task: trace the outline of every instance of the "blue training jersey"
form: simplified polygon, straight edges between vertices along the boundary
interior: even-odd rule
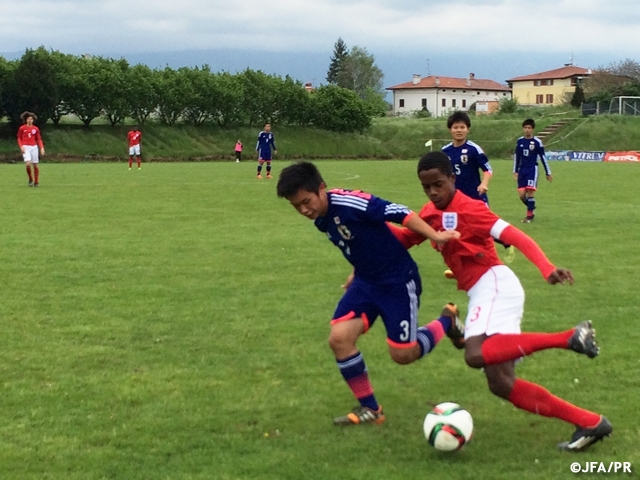
[[[514,160],[513,173],[517,173],[523,169],[532,169],[537,166],[539,157],[547,176],[551,176],[551,171],[546,158],[543,143],[538,137],[526,138],[524,136],[517,139],[514,155]]]
[[[448,156],[451,161],[456,178],[455,187],[466,195],[472,198],[486,201],[486,196],[479,195],[477,189],[481,182],[480,171],[492,173],[492,170],[489,161],[482,148],[478,145],[470,141],[466,141],[461,146],[455,147],[452,142],[444,146],[441,150]]]
[[[273,147],[273,150],[277,150],[273,133],[269,132],[261,131],[258,138],[255,151],[264,152],[270,152]]]
[[[389,284],[407,281],[410,276],[418,271],[417,265],[407,251],[391,232],[386,223],[387,221],[401,224],[412,212],[405,206],[393,203],[364,192],[336,189],[328,191],[328,209],[325,216],[317,218],[314,222],[319,231],[326,233],[330,241],[340,248],[344,256],[354,267],[355,276],[373,284]]]

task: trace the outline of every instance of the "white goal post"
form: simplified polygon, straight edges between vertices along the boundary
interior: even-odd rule
[[[608,113],[610,114],[631,115],[636,116],[640,115],[640,96],[617,96],[611,99]]]

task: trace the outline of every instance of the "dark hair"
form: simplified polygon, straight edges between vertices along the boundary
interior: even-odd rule
[[[535,121],[532,119],[530,118],[523,120],[522,127],[528,126],[532,126],[530,127],[535,128]]]
[[[430,152],[422,156],[419,161],[417,170],[418,176],[423,171],[434,169],[436,169],[446,176],[451,176],[453,173],[451,162],[448,156],[444,153],[440,151],[433,151],[435,152]]]
[[[27,118],[32,117],[34,121],[35,122],[36,122],[38,117],[35,114],[35,113],[28,111],[24,111],[20,116],[23,122],[26,122]]]
[[[447,124],[447,128],[450,130],[454,123],[463,122],[469,129],[471,126],[471,122],[469,117],[467,113],[461,111],[457,111],[448,117]]]
[[[303,190],[317,194],[319,193],[320,187],[324,181],[317,167],[312,163],[303,161],[291,165],[283,169],[280,174],[277,186],[277,195],[281,198],[289,198],[294,196],[299,190]]]

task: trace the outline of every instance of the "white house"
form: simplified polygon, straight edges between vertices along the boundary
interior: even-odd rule
[[[426,109],[434,116],[447,115],[456,110],[467,111],[475,102],[485,102],[498,101],[503,98],[511,98],[511,88],[489,79],[476,79],[474,74],[470,73],[468,78],[462,78],[435,76],[422,77],[414,73],[412,81],[386,88],[393,92],[393,112],[398,115],[409,114],[415,111]]]

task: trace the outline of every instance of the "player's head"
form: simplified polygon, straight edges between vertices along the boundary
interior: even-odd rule
[[[32,112],[28,111],[24,111],[20,116],[23,122],[29,125],[31,125],[37,120],[37,116]]]
[[[328,199],[326,191],[326,186],[322,177],[316,166],[312,163],[308,162],[300,162],[291,165],[283,169],[280,174],[277,186],[277,195],[281,198],[286,198],[299,213],[310,219],[314,220],[320,216],[324,216],[328,207]]]
[[[136,125],[133,126],[133,131],[138,131],[139,129],[140,128]]]
[[[533,132],[535,128],[535,122],[533,119],[529,118],[524,120],[522,124],[523,130],[525,137],[529,138],[533,136]]]
[[[465,112],[457,111],[448,117],[447,124],[448,129],[449,129],[453,139],[456,141],[462,142],[466,140],[467,135],[471,126],[471,122],[469,116]]]
[[[456,176],[453,172],[451,162],[449,158],[445,153],[438,151],[434,151],[426,154],[421,157],[418,164],[417,173],[425,193],[438,209],[444,209],[448,206],[456,192],[455,183]]]
[[[271,127],[270,123],[266,123],[264,126],[264,131],[268,133],[269,132],[270,132]]]

